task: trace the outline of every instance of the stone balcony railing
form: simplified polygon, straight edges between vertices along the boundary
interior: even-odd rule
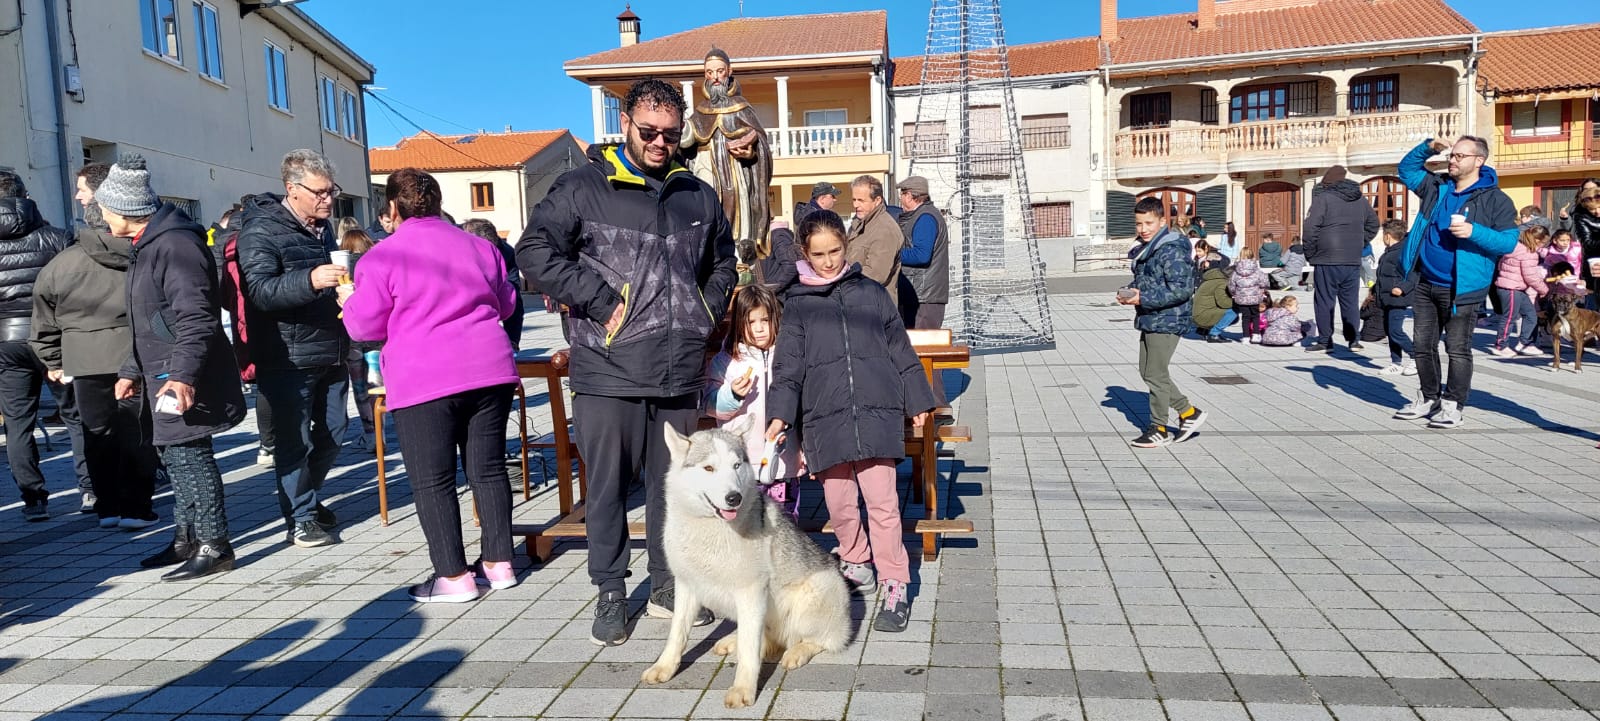
[[[1226,127],[1202,126],[1118,131],[1114,139],[1116,171],[1120,177],[1139,176],[1158,171],[1163,175],[1237,172],[1283,166],[1286,154],[1298,162],[1310,162],[1317,165],[1355,162],[1359,164],[1396,162],[1406,149],[1427,137],[1445,138],[1458,136],[1464,128],[1461,111],[1453,109],[1247,122]]]
[[[794,127],[783,129],[770,128],[766,130],[774,158],[861,155],[886,152],[876,145],[881,132],[872,124],[850,124]],[[598,143],[622,143],[623,136],[619,134],[601,135]]]

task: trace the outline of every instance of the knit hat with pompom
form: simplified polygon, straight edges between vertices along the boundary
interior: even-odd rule
[[[117,163],[112,166],[105,180],[94,193],[95,201],[103,208],[126,217],[141,217],[153,215],[160,205],[160,199],[151,187],[150,174],[146,167],[146,162],[142,155],[135,153],[126,153],[121,155]]]

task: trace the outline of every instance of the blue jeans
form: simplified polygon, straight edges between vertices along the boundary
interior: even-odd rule
[[[273,454],[278,481],[278,497],[284,518],[292,525],[313,519],[322,485],[339,454],[347,423],[345,397],[348,387],[347,371],[341,364],[321,368],[282,370],[259,370],[257,379],[258,389],[270,402],[275,440]]]
[[[1500,323],[1494,346],[1500,348],[1511,346],[1532,344],[1537,326],[1537,312],[1536,303],[1529,299],[1526,291],[1517,291],[1496,287],[1494,290],[1499,296],[1504,313],[1499,319]],[[1515,343],[1509,343],[1512,339],[1511,330],[1514,323],[1519,325]]]
[[[1391,360],[1394,364],[1401,364],[1405,356],[1413,355],[1413,343],[1404,330],[1404,321],[1410,313],[1410,308],[1388,308],[1386,312],[1386,324]]]
[[[1209,336],[1214,337],[1220,337],[1224,329],[1232,324],[1239,316],[1237,312],[1230,308],[1225,310],[1223,315],[1219,321],[1210,328]]]

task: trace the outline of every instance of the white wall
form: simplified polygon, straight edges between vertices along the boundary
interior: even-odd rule
[[[358,197],[358,213],[366,216],[366,149],[364,140],[353,140],[321,130],[318,77],[327,74],[360,99],[360,82],[257,12],[241,19],[235,0],[215,0],[224,78],[221,84],[201,75],[191,1],[179,0],[181,65],[154,56],[142,49],[138,0],[75,6],[72,21],[84,90],[81,101],[55,92],[50,81],[44,3],[60,0],[24,0],[24,31],[0,40],[0,65],[11,66],[20,41],[29,88],[23,103],[7,102],[0,110],[0,164],[18,167],[46,218],[56,224],[64,223],[52,97],[64,98],[69,175],[81,166],[85,146],[109,143],[94,154],[96,160],[113,160],[118,152],[136,151],[146,156],[158,194],[199,201],[201,223],[212,222],[244,193],[283,192],[278,166],[285,151],[305,147],[320,151],[334,163],[346,195]],[[286,52],[291,110],[290,114],[268,107],[263,40],[270,39]],[[63,62],[71,63],[74,51],[64,4],[58,4]],[[24,97],[15,85],[17,73],[0,73],[0,97],[11,100]],[[0,9],[0,27],[15,24],[13,10]]]
[[[520,174],[513,170],[485,170],[466,171],[429,171],[439,183],[442,194],[442,207],[458,224],[470,218],[481,218],[489,220],[501,231],[509,231],[507,237],[513,242],[519,237],[526,218],[521,210]],[[472,210],[471,185],[476,183],[492,183],[494,190],[494,210]],[[375,174],[371,176],[373,185],[381,186],[387,182],[388,174]]]

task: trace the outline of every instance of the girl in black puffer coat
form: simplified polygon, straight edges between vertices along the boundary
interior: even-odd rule
[[[844,227],[833,213],[815,213],[802,222],[798,236],[804,259],[796,262],[798,279],[788,288],[769,389],[767,438],[774,439],[791,426],[798,426],[808,465],[823,484],[844,575],[859,593],[875,590],[877,574],[883,577],[886,592],[874,628],[889,632],[903,631],[909,619],[909,562],[903,542],[894,468],[904,453],[904,419],[924,426],[936,402],[895,305],[882,285],[862,275],[858,264],[844,262]],[[869,528],[863,532],[857,495],[865,497]]]

